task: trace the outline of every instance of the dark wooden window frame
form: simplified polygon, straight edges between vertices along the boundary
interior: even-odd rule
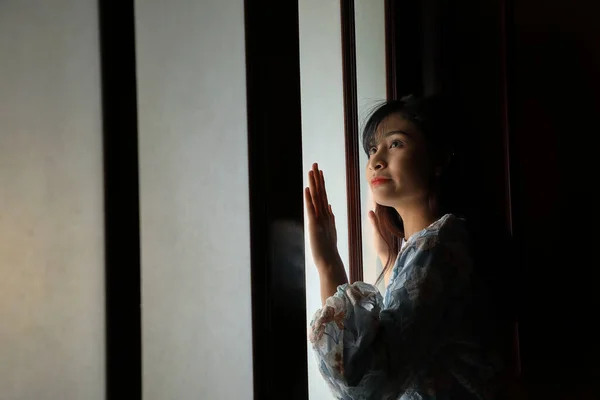
[[[99,17],[102,111],[104,170],[105,243],[106,377],[106,400],[142,400],[142,355],[140,242],[138,151],[137,93],[136,73],[134,1],[113,2],[106,0],[99,0],[98,7]]]
[[[303,267],[304,243],[294,243],[295,250],[300,252],[301,262],[280,262],[276,255],[280,249],[275,248],[287,239],[275,236],[273,228],[283,221],[287,226],[304,227],[302,151],[298,1],[255,0],[245,2],[246,71],[247,93],[250,205],[251,273],[254,399],[308,399],[308,374],[305,276]]]
[[[340,0],[341,12],[341,36],[343,71],[343,88],[344,110],[345,140],[347,201],[349,246],[349,262],[350,282],[363,281],[362,221],[360,181],[361,167],[359,161],[359,154],[361,147],[359,141],[356,57],[355,22],[355,0]],[[387,100],[397,99],[399,95],[397,73],[398,66],[396,56],[396,38],[399,32],[397,21],[398,2],[394,0],[385,0],[385,38],[386,88]],[[405,29],[413,29],[409,27]]]
[[[351,283],[363,280],[362,236],[359,153],[360,149],[358,134],[357,80],[356,69],[355,17],[355,9],[354,0],[341,0],[341,30],[343,83],[346,171],[347,206],[348,218],[349,260],[349,278]]]
[[[396,79],[396,69],[397,67],[396,52],[392,50],[396,47],[396,28],[394,15],[396,15],[397,2],[392,0],[385,0],[385,46],[386,68],[386,91],[388,100],[396,100],[398,97],[398,91]]]

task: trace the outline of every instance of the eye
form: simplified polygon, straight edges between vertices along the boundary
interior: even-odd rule
[[[375,154],[377,150],[377,148],[373,146],[369,148],[368,153],[369,156]]]
[[[402,142],[399,140],[393,140],[391,143],[390,148],[400,147],[403,146],[403,142]]]

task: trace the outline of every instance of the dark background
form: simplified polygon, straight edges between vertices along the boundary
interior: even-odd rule
[[[524,373],[533,386],[542,383],[548,388],[558,386],[556,390],[566,392],[570,386],[582,391],[586,386],[596,385],[587,394],[593,398],[600,398],[599,329],[595,319],[600,301],[598,262],[596,251],[597,196],[595,192],[598,152],[594,145],[600,129],[598,119],[600,54],[598,42],[600,32],[595,16],[600,15],[598,2],[578,0],[567,2],[527,0],[514,1],[513,93],[510,104],[513,111],[513,151],[516,167],[513,179],[515,188],[515,234],[521,245],[524,295],[522,302],[522,349]]]
[[[595,248],[597,209],[596,182],[597,136],[600,131],[598,116],[600,81],[600,30],[597,19],[600,14],[599,2],[585,1],[500,0],[451,2],[425,0],[419,8],[414,2],[390,0],[396,5],[396,57],[404,61],[397,63],[397,90],[399,95],[440,91],[451,95],[466,117],[464,152],[471,182],[463,197],[470,200],[468,214],[476,220],[480,238],[489,242],[482,267],[493,278],[501,301],[512,307],[518,318],[522,384],[532,398],[600,398],[599,329],[595,320],[600,301],[598,263]],[[421,35],[414,41],[416,31]]]
[[[559,385],[558,390],[589,383],[594,375],[598,378],[598,329],[593,317],[598,307],[598,262],[595,258],[594,243],[595,202],[592,191],[595,182],[594,137],[600,131],[597,116],[599,81],[598,25],[592,16],[599,15],[597,4],[579,0],[568,2],[525,0],[513,0],[507,6],[507,30],[502,32],[502,4],[496,2],[463,1],[448,13],[443,22],[445,46],[442,59],[443,83],[461,99],[479,128],[481,187],[484,202],[489,209],[487,215],[498,227],[507,209],[512,216],[513,236],[516,243],[515,260],[518,270],[509,277],[519,283],[519,311],[523,376],[533,384]],[[503,147],[502,78],[502,40],[507,44],[507,73],[510,204],[505,204],[502,163]]]

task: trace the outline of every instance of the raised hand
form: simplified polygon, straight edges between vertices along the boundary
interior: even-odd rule
[[[334,215],[331,206],[328,201],[323,172],[318,169],[318,165],[315,163],[309,172],[308,177],[309,186],[305,189],[305,200],[307,212],[308,222],[309,239],[314,261],[318,268],[327,267],[340,262],[339,252],[337,246],[337,234]]]
[[[373,248],[378,257],[381,261],[383,265],[385,265],[389,254],[389,247],[380,233],[379,226],[379,220],[377,216],[374,211],[376,204],[371,197],[370,203],[371,209],[368,213],[368,219],[369,219],[372,231],[371,233],[372,243]]]

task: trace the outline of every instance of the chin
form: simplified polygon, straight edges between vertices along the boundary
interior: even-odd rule
[[[394,199],[385,198],[382,196],[374,196],[374,201],[377,205],[389,207],[394,207],[395,203],[393,200]]]

